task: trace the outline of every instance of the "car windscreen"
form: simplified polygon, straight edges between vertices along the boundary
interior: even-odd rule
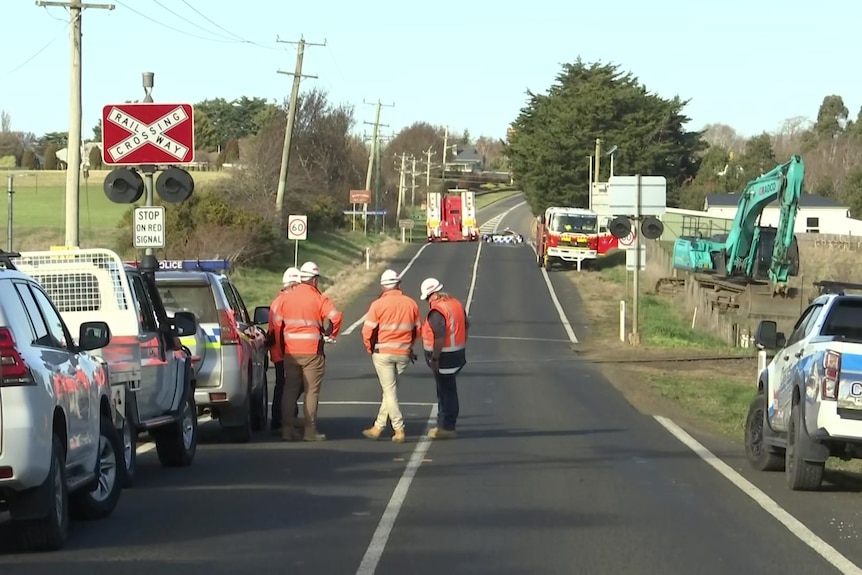
[[[862,341],[862,300],[852,299],[838,299],[832,306],[821,330],[821,335],[828,336],[837,336],[856,341]]]
[[[560,233],[582,233],[589,234],[596,233],[597,227],[597,216],[581,215],[556,214],[552,216],[549,227],[550,231]]]
[[[157,287],[166,309],[173,311],[185,311],[194,313],[201,323],[218,323],[219,319],[212,289],[210,285],[205,283],[171,283],[159,281]]]

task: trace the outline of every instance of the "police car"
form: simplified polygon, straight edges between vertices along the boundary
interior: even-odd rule
[[[499,232],[487,233],[482,234],[482,241],[488,243],[515,244],[524,244],[524,236],[514,231],[507,227],[503,230]]]
[[[162,260],[155,276],[157,288],[169,312],[185,311],[195,313],[201,327],[197,335],[183,338],[182,343],[191,349],[195,362],[195,401],[200,415],[209,415],[218,421],[231,440],[238,442],[248,442],[254,432],[265,430],[268,416],[267,357],[264,342],[265,334],[261,328],[253,324],[252,318],[238,290],[227,275],[231,264],[225,260]]]

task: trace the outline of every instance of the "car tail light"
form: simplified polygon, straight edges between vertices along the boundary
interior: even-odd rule
[[[17,350],[15,341],[12,332],[7,328],[0,328],[0,372],[2,372],[2,380],[0,380],[0,385],[7,386],[12,386],[31,385],[35,383],[29,368],[26,363]]]
[[[239,337],[236,324],[234,320],[232,312],[227,310],[221,310],[219,313],[219,320],[221,345],[235,345],[239,343]]]
[[[831,351],[827,351],[823,357],[823,376],[821,380],[821,398],[824,400],[836,400],[839,384],[841,360],[841,355],[837,352]]]

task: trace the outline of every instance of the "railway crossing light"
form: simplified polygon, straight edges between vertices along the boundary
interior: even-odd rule
[[[136,170],[125,168],[118,168],[111,171],[105,179],[103,186],[105,194],[110,201],[120,204],[131,204],[137,202],[143,196],[144,190],[144,182],[142,177]]]
[[[632,224],[628,217],[622,216],[616,216],[608,223],[608,229],[612,236],[618,239],[626,238],[632,233]]]
[[[167,203],[180,203],[185,201],[191,197],[195,187],[193,178],[188,172],[182,169],[174,167],[170,167],[160,173],[157,178],[155,184],[156,190],[161,199]]]
[[[645,216],[641,223],[641,233],[642,237],[652,240],[658,239],[663,233],[664,229],[663,222],[654,216]]]

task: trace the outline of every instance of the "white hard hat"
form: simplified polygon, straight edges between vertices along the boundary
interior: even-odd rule
[[[317,264],[311,261],[304,262],[300,268],[301,279],[310,279],[316,277],[320,275],[319,268]]]
[[[393,270],[387,268],[382,274],[380,280],[380,285],[386,287],[390,287],[398,285],[401,281],[400,275]]]
[[[301,280],[300,270],[295,267],[290,267],[286,269],[283,275],[282,280],[283,285],[287,285],[290,283],[299,283]]]
[[[422,283],[420,287],[420,300],[426,300],[432,294],[436,293],[443,289],[443,284],[438,280],[434,278],[426,278]]]

